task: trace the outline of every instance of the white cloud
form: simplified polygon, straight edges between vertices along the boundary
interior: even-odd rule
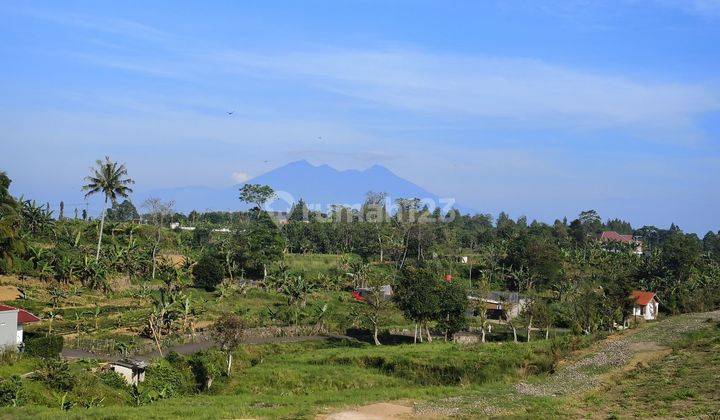
[[[250,177],[246,172],[234,171],[232,174],[232,178],[235,182],[239,183],[243,183],[250,179]]]
[[[693,117],[720,109],[720,94],[706,87],[690,84],[647,81],[574,69],[531,59],[446,55],[397,50],[393,51],[345,51],[314,53],[293,53],[284,55],[259,57],[238,53],[223,54],[215,59],[243,72],[253,69],[261,74],[294,78],[310,83],[320,89],[387,106],[420,112],[485,118],[512,124],[528,124],[539,127],[608,128],[627,127],[658,131],[691,129]]]

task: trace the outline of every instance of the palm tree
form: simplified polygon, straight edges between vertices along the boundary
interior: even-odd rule
[[[84,192],[86,190],[85,199],[97,193],[101,193],[105,196],[101,218],[100,228],[96,256],[96,261],[99,260],[106,209],[109,201],[114,204],[118,197],[126,198],[133,190],[128,186],[135,183],[133,180],[127,177],[127,170],[124,164],[119,164],[110,160],[106,155],[105,161],[99,160],[96,161],[96,167],[92,168],[92,174],[84,179],[88,183],[82,187]]]

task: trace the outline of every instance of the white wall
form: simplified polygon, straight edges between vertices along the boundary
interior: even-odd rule
[[[10,311],[4,311],[0,312],[0,348],[11,347],[16,347],[18,343],[17,340],[17,328],[18,310],[14,310]]]

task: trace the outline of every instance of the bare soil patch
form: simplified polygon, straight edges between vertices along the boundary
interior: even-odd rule
[[[0,286],[0,301],[12,301],[17,299],[21,297],[21,294],[16,286],[8,285],[4,286]]]
[[[323,416],[317,418],[328,420],[371,420],[390,419],[407,418],[413,415],[413,407],[404,403],[377,403],[358,407],[354,409],[338,412]]]

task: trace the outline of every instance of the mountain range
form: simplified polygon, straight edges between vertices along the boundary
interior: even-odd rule
[[[305,160],[292,162],[246,181],[249,184],[269,185],[276,191],[278,198],[268,207],[277,211],[288,211],[293,203],[302,198],[312,210],[327,211],[330,205],[337,204],[352,206],[363,204],[367,191],[386,192],[390,201],[399,198],[417,198],[433,200],[437,205],[443,206],[438,196],[411,182],[400,177],[381,165],[374,165],[364,170],[337,170],[325,164],[316,166]],[[227,188],[216,188],[200,186],[193,186],[170,188],[148,191],[136,198],[140,203],[145,198],[152,196],[167,200],[174,200],[176,211],[187,213],[193,210],[201,211],[214,210],[245,210],[249,206],[239,201],[239,189],[245,184],[238,184]]]

